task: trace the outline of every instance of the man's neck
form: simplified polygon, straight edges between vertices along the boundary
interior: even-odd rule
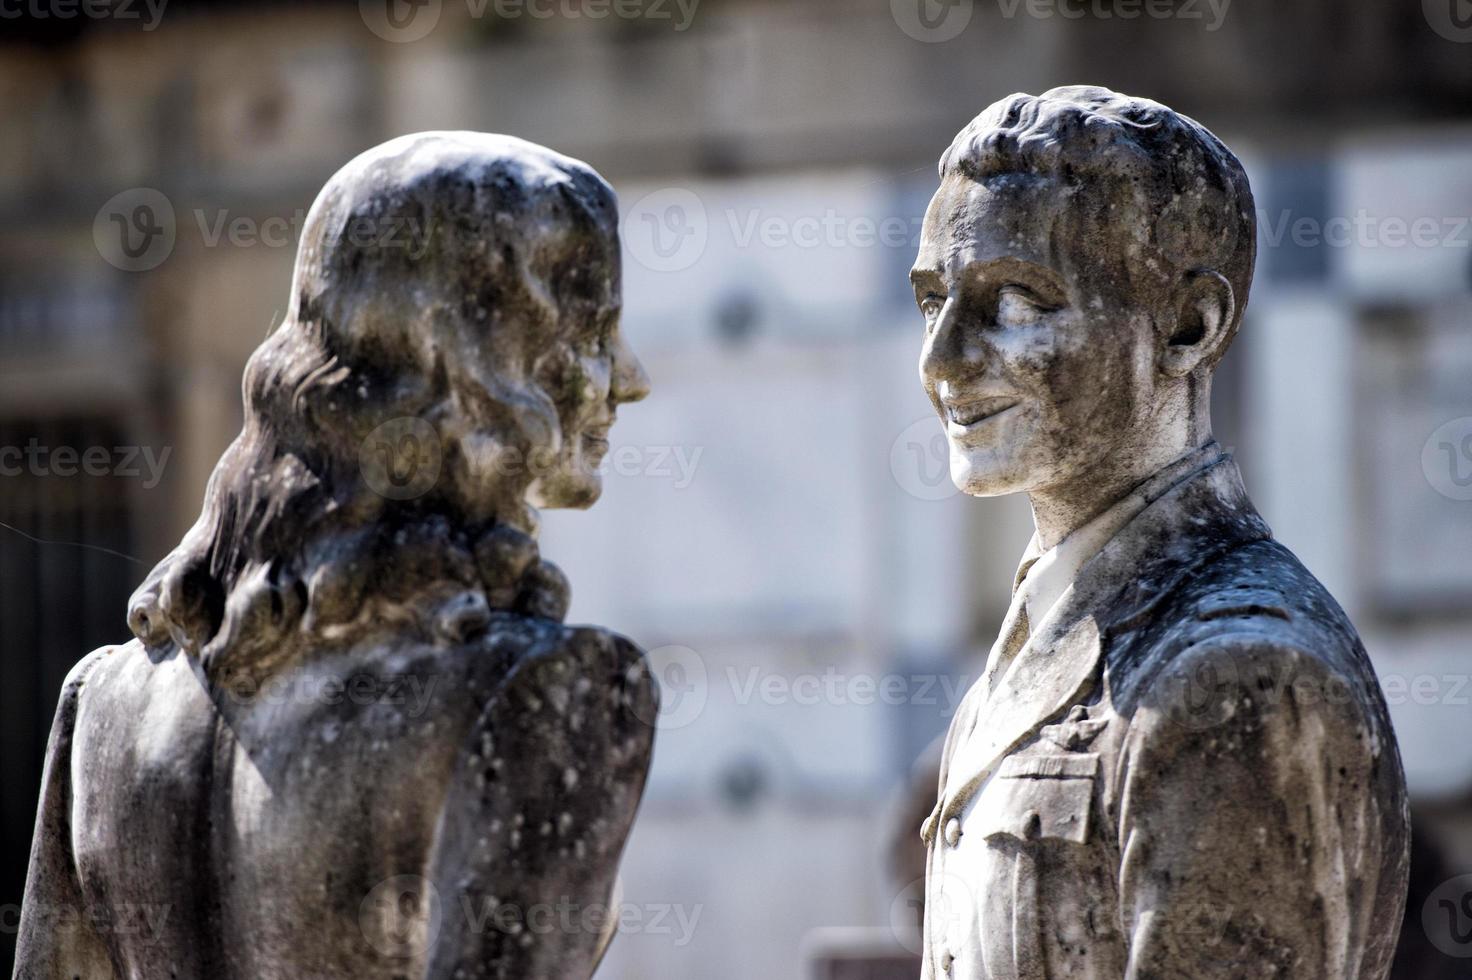
[[[1212,441],[1209,435],[1199,443],[1191,445],[1176,444],[1118,453],[1108,460],[1109,466],[1096,466],[1067,484],[1029,493],[1039,548],[1046,551],[1111,508],[1133,490],[1167,467]]]

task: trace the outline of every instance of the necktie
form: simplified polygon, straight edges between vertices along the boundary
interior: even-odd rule
[[[1038,558],[1034,557],[1024,561],[1016,576],[1012,600],[996,641],[990,651],[984,673],[985,697],[978,705],[979,710],[972,716],[972,731],[985,712],[985,707],[1012,663],[1025,645],[1030,635],[1030,626],[1027,610],[1027,592],[1024,579]]]
[[[1030,635],[1030,625],[1023,595],[1019,593],[1014,600],[1003,623],[998,637],[989,654],[985,673],[988,696],[995,691],[1008,668],[1026,643]]]

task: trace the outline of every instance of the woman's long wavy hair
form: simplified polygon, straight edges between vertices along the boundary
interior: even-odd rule
[[[215,674],[245,663],[268,665],[292,655],[294,637],[326,638],[373,613],[443,585],[497,589],[526,562],[496,529],[534,530],[535,515],[524,502],[525,482],[474,477],[466,441],[494,437],[524,445],[546,438],[545,406],[518,381],[528,370],[520,361],[527,329],[518,317],[528,289],[524,267],[544,236],[559,234],[587,238],[576,281],[618,245],[612,189],[586,165],[512,138],[472,133],[427,133],[396,140],[361,155],[331,179],[314,204],[304,226],[287,317],[249,359],[243,380],[245,424],[210,476],[200,517],[178,546],[153,569],[129,601],[131,631],[149,648],[174,644]],[[365,480],[360,455],[369,436],[387,421],[423,419],[438,433],[441,474],[433,486],[410,500],[385,497]],[[577,304],[591,294],[586,284],[571,280],[553,299]],[[501,370],[465,372],[472,353]]]

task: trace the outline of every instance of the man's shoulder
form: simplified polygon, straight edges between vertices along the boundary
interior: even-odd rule
[[[1246,543],[1204,563],[1187,578],[1175,600],[1176,605],[1183,604],[1207,618],[1256,610],[1260,606],[1278,618],[1308,624],[1330,624],[1353,633],[1341,608],[1325,587],[1289,549],[1275,539],[1266,538]]]
[[[1147,614],[1111,636],[1110,668],[1118,702],[1127,712],[1140,703],[1156,703],[1168,692],[1173,699],[1192,696],[1204,705],[1281,692],[1326,704],[1330,699],[1380,716],[1381,699],[1374,673],[1356,631],[1330,593],[1286,547],[1270,539],[1246,544],[1198,567],[1168,595],[1160,597]]]

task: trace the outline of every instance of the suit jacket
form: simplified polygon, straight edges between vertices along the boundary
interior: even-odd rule
[[[1405,901],[1410,825],[1402,767],[1381,690],[1355,631],[1337,604],[1287,549],[1278,544],[1247,498],[1236,465],[1225,455],[1154,500],[1113,536],[1041,622],[993,690],[974,686],[953,718],[941,766],[938,803],[921,832],[928,846],[923,976],[1017,980],[1204,980],[1272,977],[1288,980],[1381,980],[1388,972]]]

